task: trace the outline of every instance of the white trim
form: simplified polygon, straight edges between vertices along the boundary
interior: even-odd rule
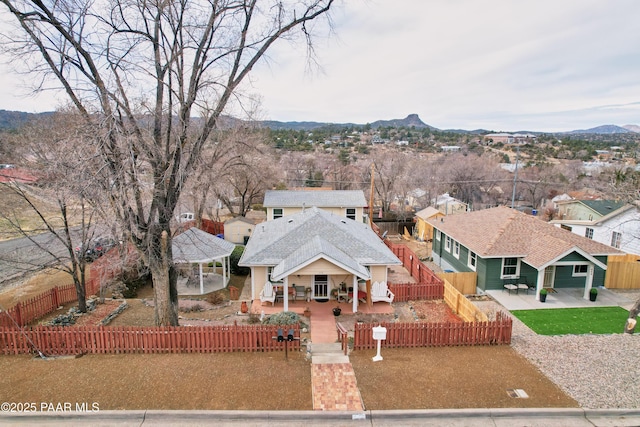
[[[518,278],[520,275],[520,270],[521,262],[520,258],[512,257],[505,257],[503,258],[502,259],[501,266],[500,279],[507,279]],[[508,259],[513,259],[515,258],[517,262],[515,266],[516,270],[514,274],[512,275],[504,275],[505,264],[505,260]],[[509,267],[513,267],[511,264]]]
[[[477,267],[478,257],[476,252],[469,250],[468,253],[468,258],[467,263],[468,267],[474,271],[476,271]],[[472,258],[475,259],[475,264],[474,266],[471,262]],[[473,258],[472,256],[473,254]]]
[[[457,259],[461,258],[460,257],[460,243],[456,240],[454,240],[453,243],[453,256]]]
[[[588,273],[589,267],[590,264],[574,264],[573,267],[572,273],[572,277],[586,277]],[[583,266],[587,267],[586,271],[582,272],[576,272],[576,267],[581,267]]]

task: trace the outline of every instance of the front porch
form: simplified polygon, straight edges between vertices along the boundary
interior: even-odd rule
[[[332,314],[333,307],[341,307],[341,314],[354,314],[353,309],[353,304],[349,302],[338,302],[335,300],[330,300],[326,302],[321,302],[314,300],[308,302],[304,300],[289,300],[288,305],[289,310],[302,316],[306,308],[309,308],[312,317],[315,314]],[[251,313],[268,315],[282,312],[284,308],[284,302],[279,301],[272,305],[268,302],[262,303],[259,298],[252,302],[251,309]],[[391,304],[384,302],[376,302],[370,306],[366,303],[358,303],[358,313],[365,314],[391,314],[395,311]]]
[[[614,292],[604,288],[598,288],[598,295],[596,301],[592,302],[584,298],[584,287],[576,288],[555,288],[547,295],[546,302],[542,303],[536,299],[535,291],[529,291],[509,292],[506,290],[489,290],[485,292],[509,311],[516,310],[546,309],[559,308],[603,307],[606,306],[619,306],[629,310],[634,303],[634,301]]]

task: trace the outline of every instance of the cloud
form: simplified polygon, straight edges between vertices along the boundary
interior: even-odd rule
[[[472,0],[397,0],[351,0],[338,3],[333,13],[335,36],[327,37],[328,29],[320,25],[316,48],[321,68],[309,67],[303,43],[293,44],[281,40],[270,53],[270,61],[256,66],[250,82],[243,89],[261,95],[264,117],[283,121],[369,122],[380,119],[400,118],[415,112],[426,122],[439,128],[492,129],[567,130],[592,127],[605,123],[625,124],[637,123],[635,103],[640,102],[640,86],[637,75],[640,64],[640,26],[635,22],[640,14],[640,2],[632,0],[537,0],[480,2]],[[15,104],[0,100],[0,109]]]

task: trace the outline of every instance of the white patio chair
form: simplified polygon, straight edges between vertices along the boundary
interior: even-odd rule
[[[276,294],[274,290],[273,284],[271,282],[267,281],[264,286],[261,292],[260,293],[260,298],[261,302],[271,302],[272,305],[275,305]]]
[[[372,302],[382,301],[387,302],[390,304],[392,303],[395,296],[388,288],[387,283],[383,281],[384,282],[374,282],[372,286],[371,294],[371,298]]]

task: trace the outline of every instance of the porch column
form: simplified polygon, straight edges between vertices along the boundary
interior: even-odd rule
[[[358,297],[357,299],[358,291],[358,279],[356,275],[353,275],[352,284],[352,309],[353,313],[357,313],[358,303]]]
[[[222,257],[222,261],[223,279],[223,286],[226,287],[227,285],[227,261],[227,257]]]
[[[251,284],[251,300],[253,301],[255,298],[255,276],[254,267],[250,267],[251,273],[250,272]]]
[[[201,295],[204,294],[203,277],[203,270],[202,263],[199,263],[199,275],[200,287],[200,291]]]
[[[283,293],[284,307],[284,311],[288,311],[288,297],[289,289],[288,280],[288,276],[285,276],[283,280]]]
[[[588,266],[588,268],[587,275],[585,283],[585,289],[583,297],[584,299],[588,300],[591,288],[592,288],[594,271],[594,266],[591,262]]]
[[[544,284],[544,275],[545,269],[543,269],[538,271],[536,283],[536,300],[539,301],[540,299],[540,291],[542,288]]]

